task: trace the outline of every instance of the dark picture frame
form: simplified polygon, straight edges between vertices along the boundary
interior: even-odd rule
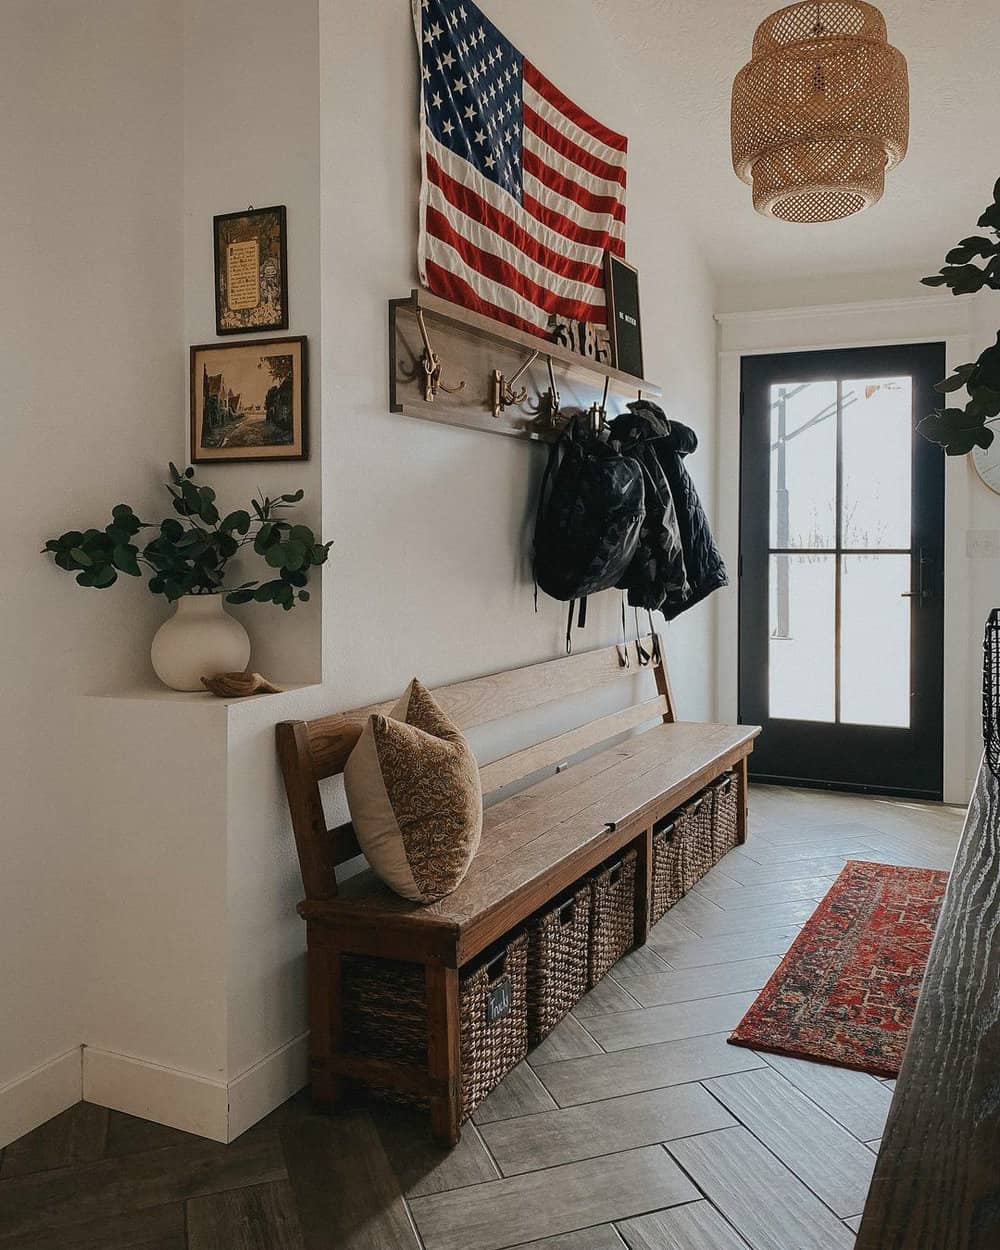
[[[288,303],[286,210],[284,204],[214,216],[213,220],[216,332],[219,336],[287,329],[289,324]]]
[[[307,340],[305,335],[196,345],[190,348],[190,463],[243,463],[267,461],[300,460],[308,459],[308,373]]]
[[[607,313],[614,368],[638,378],[644,377],[638,270],[618,256],[608,251],[605,255],[605,278]]]

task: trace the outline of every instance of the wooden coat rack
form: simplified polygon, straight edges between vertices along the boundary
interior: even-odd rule
[[[551,441],[566,419],[558,414],[567,410],[596,410],[602,413],[610,393],[632,400],[638,396],[661,397],[661,387],[469,310],[421,290],[413,290],[409,298],[389,301],[389,382],[391,411],[420,419],[536,441]]]

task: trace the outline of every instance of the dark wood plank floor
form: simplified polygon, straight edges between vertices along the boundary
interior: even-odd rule
[[[731,855],[662,921],[647,947],[627,958],[482,1106],[452,1153],[433,1147],[421,1117],[383,1104],[366,1104],[330,1119],[314,1115],[301,1094],[227,1147],[82,1103],[8,1147],[0,1156],[0,1250],[501,1250],[851,1250],[891,1096],[891,1084],[863,1074],[729,1047],[725,1039],[848,857],[950,868],[962,822],[954,809],[757,787],[752,794],[751,842]]]

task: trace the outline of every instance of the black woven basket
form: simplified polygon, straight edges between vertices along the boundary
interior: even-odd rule
[[[1000,609],[993,609],[987,621],[984,640],[983,697],[983,732],[986,761],[994,776],[1000,778]]]
[[[596,873],[591,880],[591,918],[589,964],[589,986],[594,986],[623,955],[633,948],[635,940],[635,883],[638,852],[631,850]]]
[[[532,918],[527,925],[528,947],[527,999],[529,1046],[537,1045],[573,1007],[587,990],[591,899],[590,884],[586,884]]]
[[[527,938],[522,934],[460,974],[459,1004],[461,1053],[462,1118],[466,1120],[485,1097],[527,1054]],[[342,958],[342,999],[344,1046],[350,1053],[423,1067],[427,1064],[427,1027],[424,968],[421,964],[346,954]],[[380,1096],[424,1106],[427,1100],[375,1089]]]
[[[730,770],[711,786],[712,810],[712,848],[713,862],[717,864],[723,856],[738,845],[738,789],[735,773]]]
[[[662,917],[684,894],[683,842],[675,817],[671,816],[653,826],[653,858],[652,893],[650,923],[655,925]]]
[[[684,889],[687,893],[714,866],[713,839],[713,807],[711,791],[703,791],[680,810],[677,817],[678,830],[683,846]]]

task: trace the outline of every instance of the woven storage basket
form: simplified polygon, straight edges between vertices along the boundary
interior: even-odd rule
[[[635,932],[635,886],[637,851],[631,850],[605,867],[591,878],[591,914],[589,964],[589,984],[592,988],[610,969],[616,962],[634,946]]]
[[[655,924],[684,895],[683,840],[673,815],[653,827],[653,864],[652,897],[650,923]]]
[[[679,835],[683,845],[682,856],[685,894],[713,867],[713,805],[710,791],[704,791],[683,807],[678,814],[677,820]]]
[[[738,845],[738,788],[735,775],[731,770],[712,786],[712,839],[713,859],[716,863],[727,853]]]
[[[591,893],[589,885],[584,886],[530,920],[527,927],[528,947],[527,997],[529,1045],[535,1046],[547,1035],[585,993],[588,987]]]
[[[507,942],[502,952],[461,978],[460,993],[462,1118],[466,1119],[492,1090],[527,1055],[527,936],[522,934]],[[506,1015],[491,1022],[489,1007],[491,999],[505,980],[510,982],[511,1006]]]
[[[467,1119],[479,1103],[527,1053],[527,1012],[526,1008],[527,940],[523,934],[507,944],[505,950],[460,976],[459,1008],[461,1040],[462,1118]],[[420,964],[345,954],[342,958],[342,990],[344,1046],[350,1053],[424,1067],[427,1062],[427,1028],[424,967]],[[489,1023],[489,998],[505,978],[510,982],[510,1010],[501,1018]],[[379,1089],[375,1093],[395,1100],[426,1105],[426,1100]]]

